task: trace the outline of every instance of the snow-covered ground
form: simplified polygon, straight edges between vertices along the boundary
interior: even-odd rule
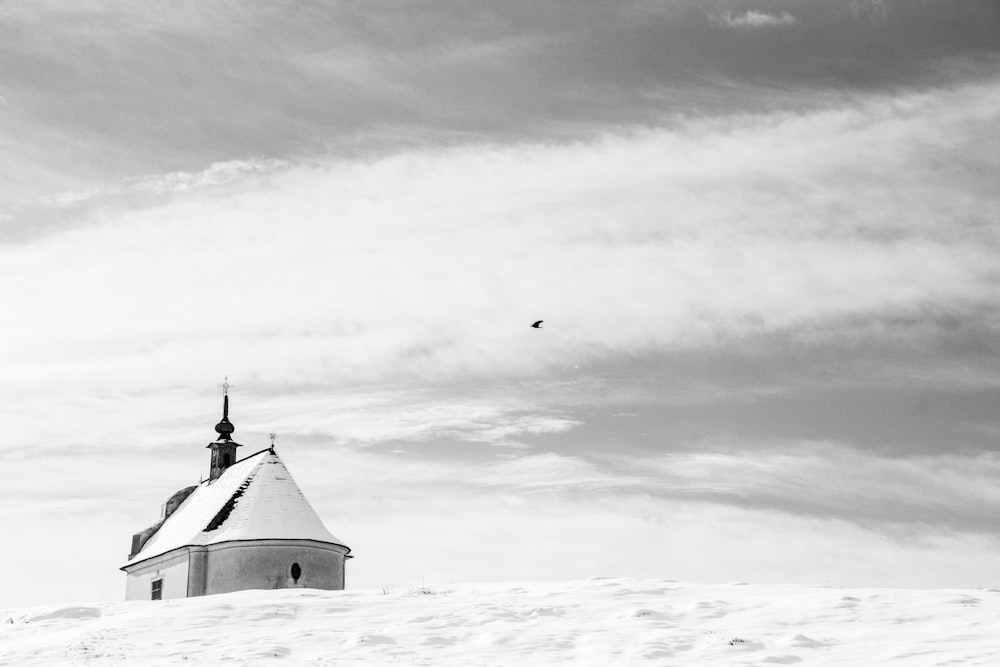
[[[98,665],[460,665],[464,667],[503,665],[772,665],[1000,665],[1000,590],[908,590],[749,585],[695,585],[662,580],[594,579],[579,582],[475,584],[335,592],[308,590],[253,591],[164,602],[108,602],[89,605],[51,605],[0,611],[0,664],[20,667],[81,664]]]

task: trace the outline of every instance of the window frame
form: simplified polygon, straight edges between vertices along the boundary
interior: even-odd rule
[[[151,580],[151,588],[150,590],[151,600],[162,600],[163,586],[163,577],[159,577]]]

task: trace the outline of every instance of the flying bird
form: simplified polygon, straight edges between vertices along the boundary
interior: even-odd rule
[[[541,325],[543,321],[544,320],[538,320],[531,325],[531,327],[536,328],[542,328]]]

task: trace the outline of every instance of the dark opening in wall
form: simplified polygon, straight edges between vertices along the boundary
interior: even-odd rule
[[[296,584],[301,575],[301,566],[296,562],[291,565],[290,572],[292,578]]]
[[[151,583],[151,600],[162,600],[162,579],[154,579]]]

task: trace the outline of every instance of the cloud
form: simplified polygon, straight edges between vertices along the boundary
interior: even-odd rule
[[[670,576],[686,580],[742,579],[754,581],[820,583],[832,581],[837,585],[980,586],[990,582],[990,564],[1000,546],[992,528],[1000,500],[992,482],[999,464],[995,456],[974,458],[948,454],[899,460],[863,453],[835,443],[786,442],[759,449],[722,453],[700,452],[644,458],[589,461],[576,456],[534,455],[486,464],[459,464],[408,457],[396,467],[378,463],[376,455],[325,454],[357,475],[359,482],[342,486],[324,481],[325,464],[319,462],[296,476],[307,490],[325,488],[313,501],[369,551],[371,561],[355,563],[357,576],[375,587],[390,569],[399,583],[432,573],[443,581],[495,579],[584,577],[593,575]],[[401,569],[390,566],[386,554],[395,553],[407,545],[416,560]],[[373,483],[392,492],[374,500],[362,491]],[[481,540],[491,546],[491,558],[471,546]],[[952,563],[961,561],[966,569],[958,577]],[[420,511],[414,511],[409,499],[420,499]],[[623,550],[612,545],[643,545]]]
[[[873,23],[884,23],[888,20],[889,10],[885,0],[851,0],[850,7],[850,12],[855,19],[863,19]]]
[[[120,201],[130,197],[133,206],[142,204],[139,196],[181,194],[193,190],[220,186],[256,173],[266,173],[288,165],[282,160],[234,160],[211,164],[204,170],[196,172],[177,172],[125,179],[117,183],[75,191],[62,192],[36,201],[35,205],[42,207],[49,206],[59,208],[77,207],[95,200],[106,201],[114,199]],[[85,209],[79,212],[86,214]]]
[[[205,372],[220,377],[237,366],[265,383],[305,382],[342,385],[358,380],[532,377],[620,355],[728,346],[751,337],[778,336],[804,342],[862,331],[858,324],[916,315],[933,305],[940,317],[988,314],[996,299],[992,258],[998,241],[986,223],[1000,208],[990,189],[997,158],[979,149],[995,121],[995,83],[934,95],[870,100],[836,110],[691,122],[672,129],[638,131],[562,144],[477,145],[416,151],[380,158],[306,164],[166,177],[152,183],[215,183],[212,187],[160,189],[137,204],[130,198],[97,200],[64,232],[2,249],[2,296],[11,323],[2,357],[24,392],[67,381],[79,390],[112,377],[135,387],[148,378],[184,384]],[[946,332],[914,329],[915,345]],[[525,324],[544,316],[548,324],[542,332]]]
[[[572,456],[532,455],[491,463],[460,463],[409,456],[389,466],[374,452],[311,454],[313,466],[289,465],[323,515],[335,522],[334,533],[351,536],[367,558],[353,562],[357,585],[382,586],[389,571],[400,584],[430,575],[444,581],[582,577],[598,575],[669,576],[686,580],[732,579],[848,585],[956,585],[954,562],[964,563],[962,581],[974,586],[989,582],[989,561],[1000,546],[989,527],[999,499],[988,483],[998,462],[945,456],[901,462],[848,450],[833,443],[788,443],[764,452],[743,452],[728,459],[707,454],[631,460],[625,469]],[[855,503],[877,514],[881,488],[897,517],[866,521],[844,514],[794,511],[815,488],[822,503]],[[961,503],[983,503],[976,527],[953,528],[938,511],[927,517],[927,508],[940,506],[965,513]],[[695,493],[696,484],[728,485],[744,502]],[[762,505],[754,500],[776,486],[791,502]],[[413,559],[401,568],[387,556],[407,548]],[[893,523],[902,517],[906,522],[925,520],[916,530]],[[346,472],[330,480],[328,459]],[[392,493],[366,494],[373,485]],[[921,568],[902,567],[905,562],[922,562]],[[475,546],[489,544],[489,558]],[[963,489],[967,473],[972,473],[972,485]]]
[[[728,28],[742,30],[753,30],[763,28],[785,27],[795,25],[799,22],[797,18],[786,10],[775,14],[750,10],[742,13],[736,13],[728,11],[717,14],[711,16],[712,20],[722,26]]]
[[[745,442],[722,447],[703,442],[700,451],[669,454],[655,459],[631,462],[630,471],[645,470],[669,496],[684,498],[699,497],[710,503],[722,502],[745,508],[764,508],[799,515],[837,519],[884,532],[895,531],[899,536],[911,535],[928,527],[991,534],[993,518],[1000,505],[1000,496],[993,481],[1000,472],[1000,459],[995,452],[970,455],[943,453],[888,457],[829,442],[776,442],[766,447],[747,447]]]
[[[601,1],[578,4],[516,0],[499,5],[466,4],[446,10],[436,3],[313,4],[306,6],[223,7],[209,11],[196,7],[140,11],[120,0],[100,0],[80,12],[49,3],[0,6],[0,78],[5,82],[0,170],[4,183],[0,206],[15,208],[62,191],[83,191],[151,173],[198,172],[211,163],[259,159],[296,160],[333,154],[384,153],[403,146],[452,145],[474,138],[503,142],[589,136],[595,129],[658,123],[673,114],[704,115],[781,108],[813,108],[846,92],[889,90],[898,85],[945,85],[994,72],[999,45],[996,2],[969,0],[958,13],[951,4],[926,0],[893,4],[893,19],[878,30],[862,29],[845,2],[772,2],[754,11],[733,0],[717,2],[713,22],[700,2],[626,3]],[[781,25],[795,29],[766,30],[769,39],[746,39],[746,32]],[[879,16],[876,2],[854,9],[857,16]],[[43,28],[53,39],[41,41],[30,38]]]

